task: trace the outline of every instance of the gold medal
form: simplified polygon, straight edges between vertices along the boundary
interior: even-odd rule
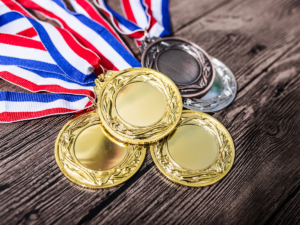
[[[195,111],[184,110],[181,119],[174,132],[159,142],[152,144],[150,148],[152,157],[155,163],[161,172],[171,180],[184,185],[196,187],[205,186],[215,183],[224,177],[230,170],[234,162],[235,150],[233,141],[228,131],[219,121],[207,114]]]
[[[108,132],[122,141],[134,144],[142,144],[155,142],[163,138],[174,130],[181,117],[182,111],[182,101],[180,93],[175,84],[167,77],[163,74],[152,69],[144,68],[132,68],[121,71],[108,71],[106,75],[100,76],[100,79],[96,79],[96,85],[95,89],[98,99],[98,111],[103,125]],[[104,82],[100,81],[104,78]]]
[[[154,70],[146,68],[134,68],[116,72],[108,71],[106,75],[102,75],[96,80],[95,92],[98,99],[97,105],[98,109],[78,116],[66,124],[61,131],[56,141],[55,152],[56,160],[62,172],[72,181],[84,187],[97,188],[103,188],[115,186],[127,180],[137,172],[145,158],[146,150],[144,145],[134,145],[151,143],[150,148],[152,157],[159,170],[166,176],[173,181],[184,185],[198,187],[212,184],[223,178],[229,171],[233,164],[235,152],[233,140],[224,126],[214,118],[204,113],[193,111],[182,111],[182,101],[179,91],[173,82],[163,74]]]
[[[98,112],[96,111],[92,111],[81,115],[71,120],[63,127],[58,136],[55,146],[55,157],[60,169],[66,177],[80,186],[92,188],[105,188],[114,186],[124,182],[134,175],[142,165],[146,154],[146,149],[142,146],[137,146],[121,142],[111,136],[102,127]]]

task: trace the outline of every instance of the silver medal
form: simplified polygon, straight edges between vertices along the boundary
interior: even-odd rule
[[[211,57],[211,58],[216,70],[216,76],[213,84],[211,88],[207,94],[201,98],[184,99],[183,106],[188,109],[200,111],[205,112],[213,112],[218,111],[228,106],[234,99],[236,95],[237,91],[237,83],[234,75],[228,67],[216,58]]]

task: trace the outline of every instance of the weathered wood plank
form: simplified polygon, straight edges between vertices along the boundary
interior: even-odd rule
[[[236,74],[239,86],[238,98],[227,108],[213,115],[228,128],[236,144],[236,159],[233,169],[223,180],[212,186],[203,188],[187,188],[169,182],[156,170],[149,153],[140,171],[126,183],[114,188],[96,191],[89,191],[78,187],[67,180],[59,170],[54,159],[54,142],[59,131],[72,115],[59,116],[10,124],[0,124],[0,141],[1,145],[0,156],[0,224],[130,224],[200,224],[261,224],[265,223],[288,224],[296,224],[300,222],[299,203],[300,198],[299,189],[300,176],[298,167],[300,161],[299,150],[300,120],[298,116],[300,112],[299,101],[300,45],[298,24],[300,5],[297,0],[283,1],[278,0],[254,1],[229,1],[210,4],[209,1],[176,1],[170,2],[172,22],[176,16],[176,25],[183,20],[179,27],[172,23],[175,34],[196,42],[214,56],[225,62]],[[1,80],[1,90],[21,90]],[[205,11],[201,4],[208,5]],[[180,14],[181,10],[189,13]]]

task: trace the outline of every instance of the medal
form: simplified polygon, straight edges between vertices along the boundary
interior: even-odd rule
[[[172,79],[179,89],[182,97],[185,98],[200,97],[206,94],[213,84],[215,77],[215,71],[212,63],[207,53],[195,44],[181,38],[172,37],[166,38],[158,39],[147,46],[142,55],[141,63],[143,67],[152,68],[157,70],[165,74]],[[145,40],[142,49],[147,45]]]
[[[117,72],[108,71],[104,78],[104,82],[100,81],[102,78],[96,80],[96,86],[95,91],[99,100],[97,104],[100,118],[105,129],[115,137],[125,142],[136,144],[142,144],[154,142],[160,140],[172,131],[176,126],[181,117],[182,109],[182,102],[180,94],[175,84],[165,75],[157,71],[146,68],[133,68]]]
[[[96,188],[105,188],[114,186],[124,182],[134,175],[140,168],[144,160],[146,153],[146,148],[143,146],[130,145],[119,141],[101,128],[101,122],[97,111],[92,111],[81,115],[71,120],[63,127],[58,136],[55,146],[55,156],[57,164],[64,175],[70,180],[83,187]]]
[[[190,111],[184,110],[181,119],[174,132],[162,140],[150,146],[151,154],[154,161],[160,171],[169,179],[182,185],[197,187],[210,185],[222,179],[230,170],[234,162],[235,150],[233,141],[227,129],[217,120],[207,114],[195,111]]]
[[[200,111],[205,112],[212,112],[220,110],[228,106],[234,99],[236,95],[237,91],[237,83],[235,77],[228,67],[220,61],[212,57],[212,61],[215,67],[216,71],[216,76],[213,84],[209,91],[206,95],[201,98],[196,98],[184,99],[183,106],[188,109]]]

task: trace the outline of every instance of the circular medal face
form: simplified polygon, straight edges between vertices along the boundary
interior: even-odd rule
[[[235,154],[235,150],[233,141],[228,131],[219,121],[207,114],[195,111],[184,110],[181,119],[176,128],[171,134],[157,143],[151,144],[150,148],[152,157],[155,163],[161,172],[171,180],[184,185],[196,187],[205,186],[215,183],[224,177],[229,171],[233,165]]]
[[[208,54],[197,45],[184,39],[180,38],[169,37],[160,39],[152,43],[144,50],[141,61],[143,67],[155,69],[167,75],[178,87],[183,98],[199,97],[205,95],[209,90],[213,83],[215,75],[215,70]]]
[[[73,119],[64,126],[58,136],[55,147],[55,157],[60,169],[66,177],[80,186],[92,188],[105,188],[114,186],[124,182],[136,173],[143,163],[146,153],[146,149],[142,146],[134,146],[129,144],[125,144],[115,139],[106,132],[102,127],[98,112],[92,111],[81,115]]]
[[[194,110],[205,112],[214,112],[222,109],[228,106],[235,98],[237,91],[237,83],[234,75],[227,66],[217,59],[212,57],[212,61],[216,70],[216,76],[213,84],[211,88],[207,94],[201,98],[196,98],[184,99],[183,103],[184,107],[189,109]]]
[[[160,72],[146,68],[134,68],[116,72],[109,70],[105,76],[105,82],[100,82],[97,78],[95,91],[98,98],[98,109],[101,120],[105,129],[115,137],[122,141],[134,144],[142,144],[154,142],[161,139],[173,131],[181,117],[182,109],[182,100],[177,87],[170,79]]]

